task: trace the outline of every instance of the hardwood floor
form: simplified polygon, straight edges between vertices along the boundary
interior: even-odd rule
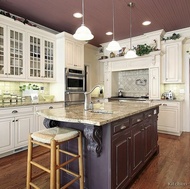
[[[179,137],[169,135],[159,134],[159,138],[158,142],[160,147],[160,151],[158,155],[153,158],[149,164],[137,178],[133,184],[129,189],[190,189],[190,133],[184,133]],[[19,153],[0,159],[0,189],[24,189],[26,181],[26,166],[27,150]],[[48,189],[49,180],[48,179],[48,175],[44,175],[38,182],[43,189]],[[47,156],[45,156],[39,160],[48,165],[49,160]],[[35,149],[36,153],[44,149],[37,147]],[[35,170],[36,173],[39,170]]]

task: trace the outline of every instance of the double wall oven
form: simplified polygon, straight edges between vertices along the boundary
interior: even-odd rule
[[[76,104],[80,104],[84,103],[84,93],[86,90],[86,69],[82,70],[81,70],[66,68],[65,71],[65,84],[66,88],[65,93],[65,105],[67,106]]]

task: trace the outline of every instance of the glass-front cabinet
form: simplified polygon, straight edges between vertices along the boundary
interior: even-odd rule
[[[13,78],[22,79],[26,78],[25,71],[25,47],[24,49],[25,36],[24,32],[8,27],[1,25],[0,28],[0,77],[9,78]]]
[[[53,81],[55,78],[54,71],[54,62],[55,64],[54,57],[55,50],[54,49],[55,46],[54,41],[47,40],[39,36],[29,35],[29,42],[30,46],[29,59],[30,64],[29,69],[29,78],[33,80],[44,81],[44,80]]]

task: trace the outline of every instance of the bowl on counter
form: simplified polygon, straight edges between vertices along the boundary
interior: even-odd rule
[[[54,98],[54,95],[41,95],[43,99],[47,102],[52,102]]]

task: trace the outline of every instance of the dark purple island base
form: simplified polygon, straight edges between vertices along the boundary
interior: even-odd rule
[[[76,119],[69,119],[68,114],[74,106],[69,108],[46,110],[39,112],[39,114],[45,117],[44,123],[46,127],[50,127],[54,126],[75,128],[76,129],[82,131],[83,135],[84,169],[85,181],[84,179],[86,189],[121,189],[129,188],[129,185],[134,181],[135,177],[151,159],[155,155],[159,153],[157,126],[157,122],[159,110],[159,105],[151,105],[146,103],[142,104],[132,103],[123,103],[122,105],[118,104],[119,108],[118,111],[122,111],[123,106],[137,108],[137,110],[135,111],[126,112],[126,115],[120,113],[119,119],[114,118],[114,112],[119,116],[119,112],[113,111],[113,115],[88,112],[88,113],[83,112],[83,120],[76,116]],[[63,149],[67,149],[73,152],[77,152],[77,141],[66,142],[62,147]],[[63,173],[61,175],[61,180],[62,184],[69,181],[71,179],[71,175]],[[104,121],[93,124],[89,124],[87,120],[95,116],[94,120],[99,118]],[[69,170],[78,170],[78,161],[69,166]],[[104,105],[105,110],[109,108],[106,106],[116,106],[115,102],[108,102],[108,105]],[[70,188],[73,189],[80,189],[77,182]],[[69,157],[61,156],[63,161]],[[107,123],[103,123],[106,119]],[[60,118],[61,113],[63,117]]]

